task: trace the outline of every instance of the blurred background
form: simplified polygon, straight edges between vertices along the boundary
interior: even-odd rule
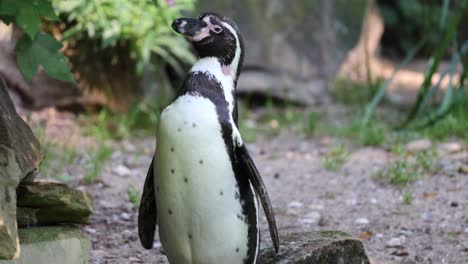
[[[31,127],[41,143],[44,157],[39,172],[43,179],[65,182],[90,192],[95,199],[95,213],[90,226],[85,228],[93,240],[92,259],[97,263],[132,256],[143,262],[166,261],[160,252],[141,252],[137,241],[135,218],[143,181],[155,146],[154,134],[160,113],[174,98],[187,72],[197,58],[190,44],[170,28],[172,21],[181,16],[195,16],[204,11],[215,11],[232,18],[238,25],[245,41],[245,61],[237,92],[240,99],[240,127],[244,140],[248,142],[269,188],[281,230],[307,230],[340,229],[362,239],[373,263],[461,263],[468,258],[468,199],[466,195],[468,166],[467,142],[468,138],[468,0],[292,0],[153,0],[91,0],[11,1],[1,0],[0,5],[0,86],[7,89],[18,111]]]

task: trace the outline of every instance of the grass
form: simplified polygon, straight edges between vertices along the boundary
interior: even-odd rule
[[[90,184],[96,182],[101,174],[105,164],[107,160],[109,160],[113,152],[113,149],[102,144],[93,151],[90,150],[89,161],[87,171],[82,181],[86,184]]]
[[[424,174],[432,174],[437,173],[440,169],[440,165],[436,162],[437,154],[434,150],[421,151],[414,154],[409,153],[400,146],[397,146],[391,151],[399,157],[384,168],[375,173],[373,177],[375,179],[383,182],[392,184],[401,189],[414,182],[420,178]]]
[[[251,142],[256,141],[259,134],[267,136],[268,138],[272,138],[276,136],[285,128],[291,128],[296,129],[298,125],[302,124],[304,120],[303,109],[299,107],[295,107],[290,104],[283,108],[275,107],[271,98],[267,100],[266,106],[256,111],[249,110],[247,111],[243,111],[244,109],[248,109],[247,102],[240,102],[239,128],[244,141]]]
[[[42,143],[43,147],[43,159],[39,167],[39,170],[42,175],[53,178],[65,182],[72,180],[72,178],[66,171],[66,165],[75,163],[77,158],[78,154],[75,148],[65,145],[61,145],[49,141]]]
[[[297,134],[308,137],[329,136],[349,139],[361,146],[376,146],[404,144],[416,139],[427,138],[435,142],[439,142],[453,138],[468,140],[468,96],[459,100],[448,115],[433,126],[418,129],[414,128],[401,130],[397,130],[393,127],[403,116],[404,112],[393,109],[388,109],[376,112],[373,117],[367,125],[363,125],[361,117],[364,111],[361,106],[346,105],[347,110],[340,118],[344,121],[336,122],[336,117],[327,117],[326,113],[313,111],[299,107],[288,105],[283,108],[275,108],[269,103],[263,108],[247,111],[242,111],[247,106],[241,106],[241,114],[239,124],[242,135],[245,141],[249,142],[256,141],[259,135],[271,138],[280,134],[283,129],[287,129]]]
[[[342,145],[333,146],[330,150],[325,156],[322,161],[322,165],[328,170],[335,171],[341,168],[342,166],[346,161],[349,155],[347,149]]]
[[[444,140],[451,137],[456,137],[468,141],[468,94],[466,94],[454,105],[451,112],[441,120],[435,124],[431,126],[421,129],[421,133],[427,137],[438,141]]]
[[[370,82],[361,82],[353,81],[349,80],[342,76],[338,76],[330,85],[330,95],[333,100],[347,105],[360,105],[364,102],[368,101],[374,96],[383,80],[379,79]]]
[[[138,208],[139,206],[141,194],[139,190],[139,189],[132,185],[129,185],[127,189],[127,193],[129,200],[132,204],[134,208]]]
[[[159,119],[160,111],[158,107],[148,102],[157,100],[148,100],[150,101],[141,102],[134,104],[127,113],[116,113],[106,108],[100,111],[98,115],[95,115],[92,119],[87,116],[82,116],[79,120],[83,125],[85,135],[95,137],[102,140],[111,139],[118,139],[127,138],[131,136],[148,135],[154,135],[156,129],[156,125]]]
[[[409,191],[405,191],[403,194],[403,199],[404,203],[408,205],[412,204],[414,198],[412,193]]]

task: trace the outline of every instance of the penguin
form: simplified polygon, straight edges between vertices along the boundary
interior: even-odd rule
[[[269,225],[270,234],[276,253],[279,249],[279,239],[274,214],[266,188],[243,140],[238,128],[238,114],[235,90],[243,62],[244,52],[243,40],[235,23],[227,17],[211,12],[202,14],[197,18],[179,18],[173,22],[172,27],[176,32],[185,36],[192,44],[199,56],[198,60],[189,71],[175,100],[162,111],[156,134],[157,147],[146,177],[139,209],[138,222],[139,238],[144,248],[152,249],[156,225],[158,225],[160,240],[165,253],[171,264],[255,264],[259,253],[260,237],[258,199],[262,205]]]

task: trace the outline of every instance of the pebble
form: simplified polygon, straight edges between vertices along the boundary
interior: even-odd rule
[[[468,233],[468,227],[464,229],[464,233]]]
[[[406,237],[404,236],[398,236],[400,237],[396,237],[392,238],[386,242],[386,246],[389,247],[401,247],[406,240]]]
[[[117,208],[121,205],[115,202],[107,201],[103,200],[99,202],[101,206],[103,206],[105,208],[110,209]]]
[[[322,217],[320,213],[316,211],[312,211],[304,216],[304,218],[300,219],[300,222],[306,224],[314,224],[319,223]]]
[[[459,172],[461,173],[468,174],[468,164],[461,164],[459,168]]]
[[[438,152],[440,152],[442,154],[450,154],[459,152],[463,150],[463,146],[458,142],[446,142],[448,143],[443,143],[438,145]]]
[[[121,164],[119,165],[113,169],[113,172],[117,175],[122,177],[131,175],[131,170],[127,167],[124,165]]]
[[[361,225],[367,225],[369,224],[369,220],[366,218],[359,218],[355,220],[355,223]]]
[[[119,221],[119,217],[116,215],[112,215],[111,220],[111,222],[118,222]]]
[[[355,199],[349,199],[345,200],[345,203],[348,205],[355,206],[357,204],[357,200]]]
[[[288,208],[299,208],[303,206],[303,203],[302,203],[298,201],[293,201],[288,204]]]
[[[141,259],[140,258],[131,256],[132,257],[129,257],[130,264],[131,263],[135,263],[136,262],[141,263]]]
[[[370,201],[371,204],[377,204],[377,199],[373,198],[371,198]]]
[[[127,238],[131,238],[135,236],[135,233],[127,229],[122,232],[121,233],[123,237]]]
[[[312,210],[319,211],[324,209],[324,205],[322,204],[312,204],[307,207]]]
[[[96,229],[88,227],[85,227],[84,230],[86,232],[92,234],[96,233]]]
[[[413,234],[413,231],[405,229],[401,230],[400,230],[398,234],[400,235],[409,236]]]
[[[432,214],[430,213],[425,212],[420,215],[421,219],[425,222],[432,222]]]
[[[153,248],[160,248],[162,246],[160,242],[155,241],[153,244]]]
[[[414,153],[417,152],[427,150],[432,147],[432,144],[430,140],[426,139],[419,139],[421,140],[416,140],[408,143],[406,146],[407,151]]]
[[[125,212],[123,212],[120,216],[121,219],[126,220],[130,220],[131,218],[130,214],[129,214]]]

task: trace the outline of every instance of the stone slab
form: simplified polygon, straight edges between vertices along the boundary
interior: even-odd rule
[[[19,182],[21,171],[19,166],[16,160],[14,151],[7,147],[0,145],[0,259],[3,258],[9,259],[17,257],[19,254],[19,243],[17,230],[16,213],[16,188]]]
[[[19,258],[15,260],[0,260],[0,264],[88,264],[91,247],[91,242],[83,232],[78,227],[58,226],[52,227],[39,227],[19,229],[19,233],[21,249],[21,254]]]
[[[272,247],[265,248],[261,250],[258,263],[267,264],[329,264],[333,263],[360,264],[370,264],[369,260],[365,252],[364,247],[361,241],[341,231],[322,231],[318,232],[309,232],[280,235],[280,250],[278,254],[275,253]]]
[[[17,191],[17,218],[19,226],[42,225],[47,225],[59,223],[75,223],[84,224],[88,223],[89,216],[92,212],[92,201],[90,195],[85,192],[72,189],[64,184],[45,182],[35,182],[31,183],[23,183],[18,186]]]

